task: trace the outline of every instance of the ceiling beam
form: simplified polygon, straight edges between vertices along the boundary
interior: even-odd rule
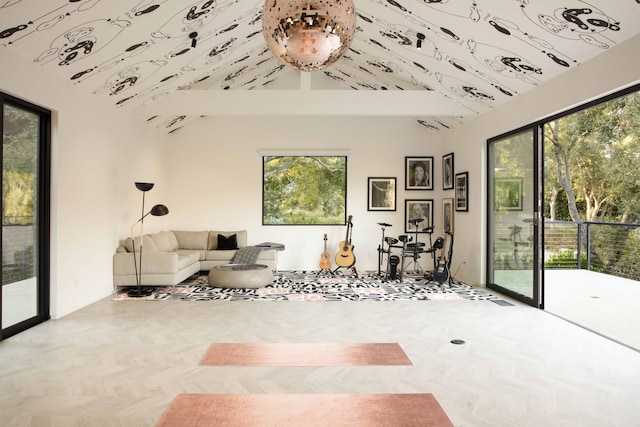
[[[195,115],[218,116],[248,116],[255,115],[278,116],[286,115],[299,116],[413,116],[417,117],[434,116],[460,116],[470,113],[462,105],[436,92],[417,90],[413,91],[331,90],[233,90],[226,91],[210,90],[176,90],[155,101],[136,109],[133,114],[150,116],[155,115]]]
[[[301,71],[299,72],[300,80],[300,90],[311,90],[311,72],[307,72]]]

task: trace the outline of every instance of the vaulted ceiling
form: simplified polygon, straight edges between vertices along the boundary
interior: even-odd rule
[[[454,127],[525,92],[640,33],[640,0],[355,0],[358,27],[350,50],[335,64],[321,71],[304,73],[285,66],[269,52],[261,32],[262,0],[213,0],[201,1],[153,0],[0,0],[0,49],[11,49],[37,66],[57,74],[117,109],[128,109],[150,125],[172,133],[202,116],[216,114],[362,114],[412,117],[428,129],[440,130]],[[424,35],[421,50],[415,44]]]

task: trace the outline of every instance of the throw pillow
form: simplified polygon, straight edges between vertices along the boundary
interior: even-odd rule
[[[238,249],[237,240],[237,235],[235,234],[232,235],[227,237],[223,235],[219,234],[218,235],[218,249],[221,250],[233,250]]]

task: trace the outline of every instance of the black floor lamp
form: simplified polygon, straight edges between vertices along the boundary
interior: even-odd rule
[[[143,192],[141,217],[131,226],[131,235],[133,246],[133,250],[134,266],[137,286],[135,290],[128,291],[128,297],[140,297],[149,296],[152,292],[152,290],[142,290],[141,284],[142,266],[143,238],[143,226],[145,217],[150,214],[153,216],[163,216],[168,214],[169,212],[168,208],[164,205],[160,204],[155,205],[150,211],[145,213],[145,193],[153,188],[154,184],[150,183],[136,182],[135,185],[137,189]],[[136,257],[135,239],[133,236],[133,230],[139,223],[140,225],[138,261]]]

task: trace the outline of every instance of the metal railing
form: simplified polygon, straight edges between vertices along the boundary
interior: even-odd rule
[[[35,243],[36,239],[35,233],[37,228],[35,224],[2,224],[2,284],[4,285],[35,277],[36,273]]]
[[[562,268],[573,268],[591,270],[634,280],[640,280],[640,224],[592,222],[544,221],[545,269]]]

